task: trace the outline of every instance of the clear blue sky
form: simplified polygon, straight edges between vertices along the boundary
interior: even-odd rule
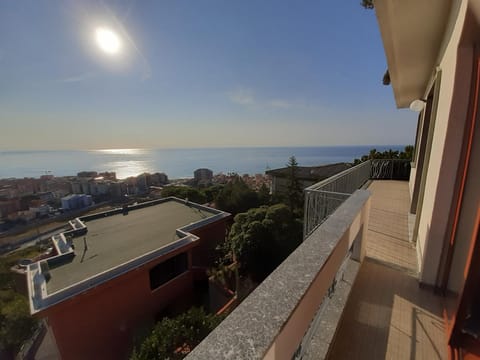
[[[359,0],[330,1],[322,0],[302,1],[260,0],[78,1],[0,1],[0,149],[69,149],[246,146],[296,146],[409,144],[415,139],[416,113],[396,109],[391,88],[381,84],[386,63],[375,14],[362,8]],[[108,27],[117,32],[123,44],[119,54],[111,56],[101,52],[94,42],[94,31],[99,26]]]

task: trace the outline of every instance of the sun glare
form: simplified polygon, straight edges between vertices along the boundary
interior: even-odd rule
[[[121,49],[121,41],[119,37],[116,33],[109,29],[104,27],[100,27],[95,30],[95,36],[97,44],[102,51],[110,55],[117,54]]]
[[[136,149],[133,148],[129,149],[105,149],[93,150],[95,151],[106,154],[115,155],[142,155],[146,153],[145,149]]]

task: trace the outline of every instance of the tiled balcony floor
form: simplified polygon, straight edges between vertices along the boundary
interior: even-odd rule
[[[431,290],[419,288],[417,278],[417,262],[415,247],[408,241],[408,220],[409,198],[408,182],[398,181],[374,181],[369,188],[372,193],[372,198],[367,241],[367,257],[362,264],[345,309],[342,321],[329,354],[329,359],[447,359],[444,327],[442,318],[443,298],[435,296]]]

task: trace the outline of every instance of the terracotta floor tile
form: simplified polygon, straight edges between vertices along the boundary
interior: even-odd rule
[[[372,192],[372,198],[366,250],[367,257],[361,267],[344,311],[343,318],[329,353],[329,359],[447,359],[444,337],[444,326],[441,314],[443,307],[443,298],[435,296],[430,290],[421,289],[418,285],[417,276],[417,260],[415,246],[409,242],[408,227],[409,193],[408,182],[398,181],[374,181],[369,188]]]

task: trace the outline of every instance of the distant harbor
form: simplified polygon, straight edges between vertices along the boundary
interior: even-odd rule
[[[267,170],[284,166],[290,156],[295,155],[300,166],[312,166],[340,162],[351,162],[355,159],[369,153],[370,149],[375,148],[379,151],[384,151],[389,149],[402,150],[404,146],[400,145],[381,146],[375,145],[360,146],[300,147],[255,147],[231,148],[127,149],[84,150],[48,151],[0,151],[0,178],[8,178],[39,177],[43,175],[66,176],[74,175],[79,171],[86,170],[115,172],[119,179],[135,176],[146,172],[150,173],[161,172],[166,173],[170,179],[183,178],[192,178],[194,169],[201,168],[209,168],[215,173],[226,173],[235,172],[239,174],[252,174],[263,173]]]

